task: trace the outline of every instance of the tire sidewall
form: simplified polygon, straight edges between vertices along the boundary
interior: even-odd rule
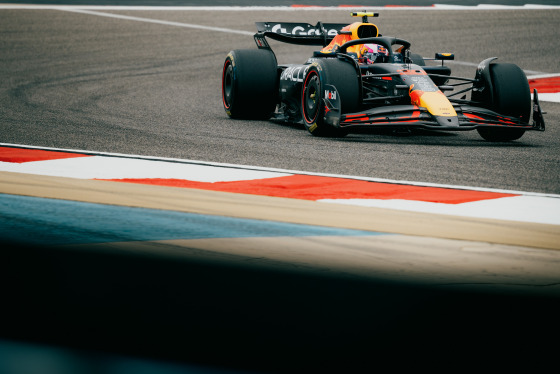
[[[499,64],[495,63],[490,65],[491,70],[490,75],[492,80],[493,98],[493,107],[498,113],[506,115],[521,118],[522,122],[528,123],[530,114],[531,104],[530,88],[525,74],[517,65],[502,63]]]
[[[482,75],[486,81],[487,91],[473,97],[473,99],[483,101],[484,105],[490,109],[500,114],[512,117],[520,118],[521,122],[528,123],[530,118],[531,104],[530,88],[525,73],[517,65],[509,63],[491,63],[489,66],[489,75]],[[517,140],[525,133],[525,129],[521,129],[502,127],[482,127],[477,129],[478,132],[485,140],[499,142]]]
[[[222,75],[222,100],[224,108],[229,117],[234,117],[235,115],[230,109],[235,108],[235,104],[236,80],[234,76],[235,72],[235,59],[231,51],[227,56],[224,63]],[[226,99],[225,87],[226,85],[226,79],[230,79],[231,90],[229,99]],[[231,71],[227,71],[229,67],[231,67]],[[227,73],[229,76],[225,77]]]
[[[314,62],[306,74],[302,88],[301,102],[303,122],[306,129],[312,134],[319,129],[325,126],[323,117],[324,109],[324,104],[322,103],[323,97],[323,85],[324,79],[321,73],[321,69],[319,65]],[[306,91],[313,77],[317,77],[319,83],[317,91],[317,108],[315,114],[312,119],[308,119],[306,112]]]
[[[304,125],[309,132],[315,136],[338,137],[342,137],[348,134],[347,130],[327,124],[324,117],[325,109],[325,104],[323,103],[325,86],[327,84],[336,87],[341,105],[341,113],[350,113],[354,112],[358,109],[360,101],[360,89],[358,77],[355,67],[348,62],[335,58],[327,58],[313,62],[307,72],[302,86],[301,97],[301,103],[302,117]],[[319,108],[313,120],[309,120],[305,112],[305,94],[309,79],[316,75],[319,79]]]
[[[248,49],[246,50],[234,50],[229,53],[225,60],[222,75],[222,100],[225,111],[231,118],[242,119],[267,119],[271,117],[276,107],[278,99],[278,68],[275,55],[271,50],[263,49]],[[226,80],[229,74],[231,81],[231,95],[229,101],[226,97]],[[228,66],[231,66],[231,72],[228,73]]]

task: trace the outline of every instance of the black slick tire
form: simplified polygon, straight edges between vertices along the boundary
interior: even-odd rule
[[[301,110],[304,126],[312,135],[322,137],[343,137],[348,134],[348,130],[335,127],[325,122],[325,105],[324,101],[325,89],[325,84],[335,86],[340,96],[341,108],[341,114],[357,112],[360,101],[359,82],[355,67],[351,63],[337,59],[328,58],[316,61],[308,70],[302,86],[301,101]]]
[[[249,49],[245,50],[233,50],[226,57],[223,68],[222,81],[222,97],[224,109],[230,118],[239,119],[269,119],[275,110],[278,94],[278,71],[276,57],[272,51],[264,49]]]
[[[475,98],[487,102],[489,108],[498,113],[509,116],[519,118],[525,123],[529,122],[531,107],[531,100],[529,84],[525,74],[517,65],[508,63],[494,63],[489,65],[492,88],[492,99],[487,96],[483,97]],[[487,141],[498,142],[512,141],[521,138],[525,132],[525,129],[482,127],[477,129],[478,133]]]

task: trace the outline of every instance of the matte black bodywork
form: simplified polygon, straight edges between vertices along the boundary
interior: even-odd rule
[[[497,58],[490,58],[481,62],[473,79],[451,76],[451,69],[443,64],[443,60],[454,58],[448,54],[436,54],[435,60],[442,60],[442,65],[425,66],[424,60],[412,59],[409,41],[391,37],[372,37],[353,40],[342,45],[333,53],[322,53],[318,51],[303,64],[278,65],[278,103],[274,118],[294,122],[302,122],[301,97],[303,83],[308,70],[322,59],[336,59],[354,66],[359,84],[359,111],[352,113],[342,113],[337,87],[326,85],[330,94],[323,98],[325,109],[324,121],[336,128],[351,130],[370,126],[389,127],[421,128],[452,131],[471,130],[483,127],[497,127],[544,131],[545,125],[536,90],[533,91],[533,120],[530,124],[528,118],[520,118],[497,113],[491,105],[493,89],[489,66]],[[318,24],[314,26],[302,23],[257,22],[258,31],[254,36],[258,48],[273,51],[265,38],[269,38],[293,44],[325,46],[342,30],[343,24]],[[361,63],[356,55],[346,51],[351,45],[374,43],[387,47],[390,56],[385,61],[367,64]],[[434,93],[448,92],[446,97],[456,114],[441,115],[435,107],[442,99]],[[413,92],[420,89],[424,92],[431,92],[435,102],[422,105],[414,103]],[[486,101],[476,101],[472,97],[483,97]]]

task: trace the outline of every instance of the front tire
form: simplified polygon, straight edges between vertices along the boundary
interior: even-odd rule
[[[269,119],[275,110],[278,94],[278,70],[276,58],[272,51],[264,49],[232,50],[226,57],[223,68],[222,81],[222,96],[224,109],[230,118],[239,119]]]
[[[484,96],[473,97],[474,100],[486,101],[488,107],[498,113],[509,116],[519,118],[525,123],[529,123],[531,104],[530,88],[525,74],[517,65],[506,63],[495,63],[489,65],[492,90],[492,94],[490,98],[488,93]],[[512,141],[521,138],[525,132],[525,129],[481,127],[477,129],[478,133],[487,141],[499,142]]]
[[[322,137],[343,137],[349,134],[347,130],[332,126],[325,121],[325,85],[329,84],[336,88],[340,97],[341,107],[341,113],[351,113],[358,110],[360,97],[358,77],[354,66],[347,62],[341,60],[328,58],[330,59],[322,59],[312,65],[305,76],[302,88],[301,101],[301,109],[304,126],[312,135]]]

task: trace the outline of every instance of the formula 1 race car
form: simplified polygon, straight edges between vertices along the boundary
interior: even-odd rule
[[[415,128],[452,131],[476,129],[483,138],[489,141],[509,141],[519,139],[526,130],[544,131],[545,125],[536,89],[533,93],[533,121],[530,125],[531,95],[528,81],[523,71],[514,64],[495,62],[495,56],[479,63],[474,79],[451,76],[451,69],[444,65],[444,60],[453,60],[454,54],[437,52],[433,60],[441,61],[441,65],[427,66],[423,57],[410,52],[410,42],[394,37],[380,36],[376,25],[368,22],[368,17],[377,17],[377,13],[356,12],[351,15],[362,19],[349,25],[319,22],[314,26],[304,23],[256,22],[258,32],[254,36],[258,49],[233,50],[226,56],[222,76],[222,95],[224,108],[231,119],[275,119],[303,124],[310,133],[316,136],[341,137],[358,128],[369,127],[392,128],[405,131]],[[323,46],[304,64],[278,65],[276,57],[267,41],[266,37],[291,44]]]

